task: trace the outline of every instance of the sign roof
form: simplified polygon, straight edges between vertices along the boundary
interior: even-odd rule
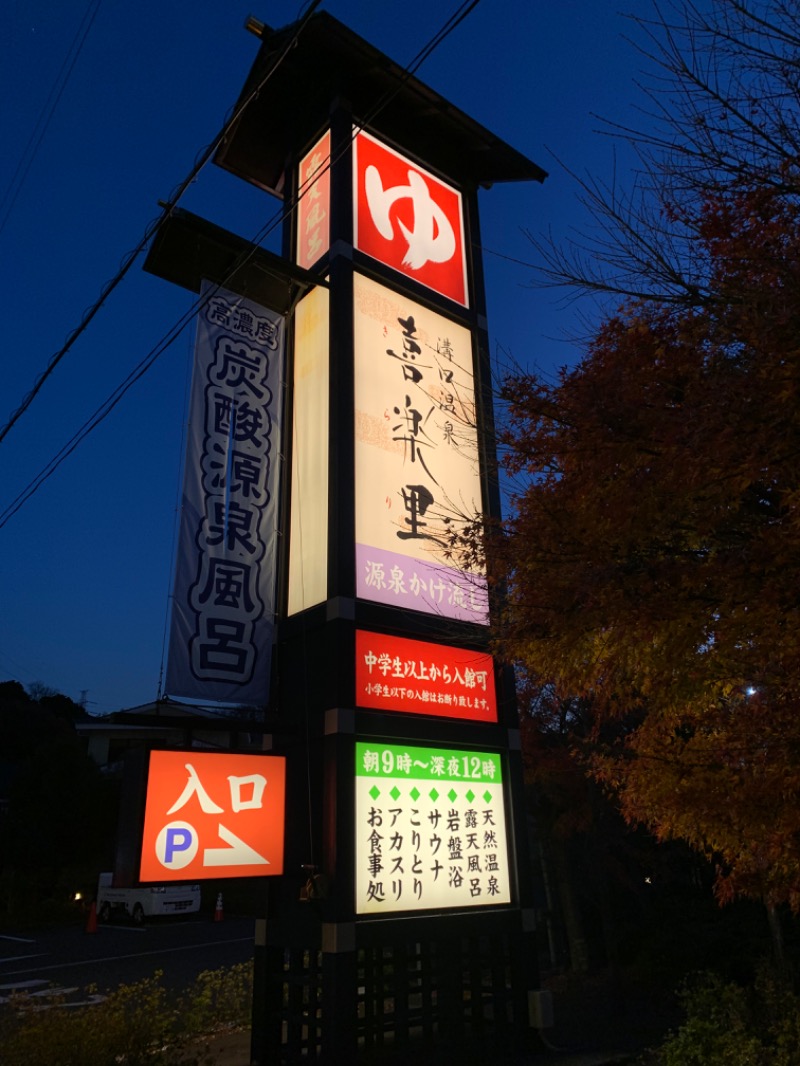
[[[328,122],[331,101],[338,95],[350,102],[356,120],[374,111],[375,100],[386,100],[371,128],[455,181],[488,187],[497,182],[543,180],[547,172],[411,75],[327,12],[314,13],[296,44],[275,70],[270,70],[297,28],[296,23],[275,31],[265,28],[262,45],[239,100],[241,105],[269,73],[269,78],[216,155],[217,164],[283,198],[283,176],[287,154],[299,151]]]

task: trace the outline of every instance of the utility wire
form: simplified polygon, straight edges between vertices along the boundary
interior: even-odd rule
[[[90,0],[80,24],[37,120],[0,204],[0,235],[2,233],[25,183],[40,146],[62,97],[99,10],[102,0]]]
[[[343,148],[337,157],[315,173],[314,177],[289,203],[278,210],[249,243],[250,247],[238,257],[225,278],[196,300],[105,401],[39,473],[0,514],[0,530],[78,446],[86,436],[106,418],[127,392],[152,366],[159,357],[171,346],[209,300],[258,251],[258,245],[287,217],[294,211],[302,198],[329,167],[339,159],[347,148]],[[352,140],[356,137],[359,130],[375,118],[430,55],[477,5],[481,0],[465,0],[433,38],[417,54],[405,70],[403,77],[397,86],[388,92],[354,130]],[[245,107],[261,90],[293,45],[303,26],[321,0],[312,0],[303,22],[258,87],[248,97],[214,143],[216,145]],[[156,229],[164,216],[178,201],[173,200],[154,224]],[[212,146],[203,153],[207,160],[214,150]],[[131,255],[135,256],[146,241],[143,241]],[[181,193],[189,183],[188,179],[182,184]],[[89,324],[87,320],[81,328]]]
[[[101,309],[107,299],[122,281],[158,229],[162,222],[179,202],[185,191],[193,182],[250,103],[261,91],[292,49],[311,16],[322,0],[311,0],[306,12],[292,37],[259,83],[226,121],[217,136],[198,156],[191,171],[172,193],[169,200],[165,203],[161,214],[148,225],[139,242],[123,259],[117,274],[104,285],[98,298],[85,312],[79,324],[68,336],[64,344],[51,358],[20,405],[0,431],[0,444],[31,404],[47,379]]]

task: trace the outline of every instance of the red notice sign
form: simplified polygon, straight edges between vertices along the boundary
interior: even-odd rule
[[[492,656],[484,652],[357,630],[356,637],[356,705],[385,711],[402,712],[492,722],[498,720]]]
[[[285,758],[258,754],[190,751],[153,751],[150,755],[140,870],[140,881],[199,880],[213,878],[281,875],[283,871],[285,796]]]
[[[299,266],[309,269],[329,248],[330,176],[330,131],[327,131],[312,149],[301,161],[299,168],[299,201],[296,214],[297,222],[297,261]]]
[[[354,244],[358,249],[406,276],[464,306],[468,306],[462,198],[460,192],[363,131],[359,131],[354,141],[354,209],[355,223]]]

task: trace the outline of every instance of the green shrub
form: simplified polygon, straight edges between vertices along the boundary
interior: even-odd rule
[[[205,1034],[227,1028],[249,1026],[251,1019],[253,972],[252,961],[213,971],[205,971],[199,974],[191,988],[179,998],[178,1007],[185,1030],[189,1034]]]
[[[249,1024],[252,996],[252,964],[239,965],[201,973],[189,989],[177,996],[170,994],[162,985],[162,973],[158,970],[152,978],[122,986],[88,1007],[71,1007],[64,1000],[43,1011],[40,1000],[26,995],[16,996],[0,1021],[0,1045],[3,1049],[3,1066],[132,1066],[204,1066],[212,1061],[206,1046],[197,1038],[234,1027]],[[91,997],[97,990],[89,987],[87,994]]]
[[[798,1066],[800,1062],[800,1000],[786,977],[762,966],[753,985],[745,988],[711,973],[700,974],[686,984],[679,994],[686,1014],[686,1020],[676,1033],[671,1034],[657,1054],[661,1066]]]

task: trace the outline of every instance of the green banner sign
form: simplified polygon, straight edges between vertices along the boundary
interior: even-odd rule
[[[356,742],[356,776],[378,778],[385,777],[447,782],[448,784],[470,782],[477,784],[502,782],[501,757],[495,753],[386,744]]]

